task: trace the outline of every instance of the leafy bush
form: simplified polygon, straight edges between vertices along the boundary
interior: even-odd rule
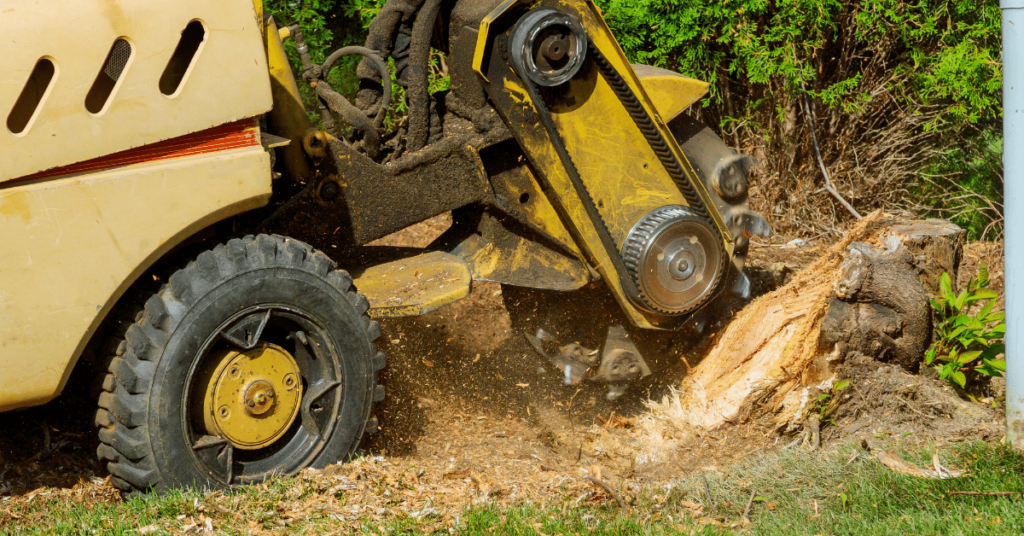
[[[994,0],[710,0],[595,0],[632,61],[665,67],[711,82],[711,94],[691,111],[701,120],[716,127],[730,144],[754,154],[763,164],[751,187],[754,208],[768,215],[777,230],[803,233],[833,233],[847,213],[819,190],[823,180],[813,153],[807,119],[814,121],[824,161],[837,189],[863,213],[876,208],[906,208],[951,219],[968,228],[972,238],[996,238],[1001,232],[1002,193],[999,131],[1001,127],[1001,33],[998,1]],[[364,40],[366,28],[385,0],[265,0],[268,11],[282,22],[300,22],[316,62],[325,51]],[[356,57],[335,69],[344,80],[330,80],[341,93],[352,96],[357,86],[352,70]],[[436,69],[431,89],[442,89],[446,81],[443,69]],[[809,99],[813,118],[805,114],[804,99]],[[394,109],[389,117],[400,118],[402,111]],[[315,100],[307,97],[307,107],[314,109]],[[398,87],[395,102],[402,102]]]
[[[986,267],[982,264],[976,281],[972,278],[967,288],[958,295],[952,292],[949,274],[944,274],[940,279],[939,298],[930,301],[937,314],[936,339],[932,346],[925,354],[926,363],[935,366],[941,378],[963,389],[967,387],[968,373],[974,373],[986,376],[1002,376],[1005,371],[1005,361],[998,356],[1004,353],[1005,313],[992,311],[999,295],[987,288],[990,283]],[[985,302],[978,312],[971,312],[974,305]]]
[[[308,0],[302,3],[291,0],[264,0],[265,10],[276,18],[280,26],[297,22],[302,29],[313,63],[322,64],[330,52],[342,46],[363,44],[366,37],[366,29],[379,12],[386,0]],[[355,74],[355,70],[361,58],[357,56],[350,56],[342,59],[332,71],[329,80],[334,89],[350,98],[354,96],[359,86],[359,81]],[[442,52],[431,49],[429,94],[449,89],[450,83]],[[385,129],[392,130],[404,118],[408,110],[404,88],[396,83],[392,85],[392,103],[385,121]],[[306,106],[314,123],[320,123],[317,101],[314,92],[300,84]],[[297,78],[302,69],[294,43],[288,41],[285,45]],[[389,60],[393,83],[395,81],[393,62]],[[344,35],[339,39],[335,34],[339,29]]]
[[[844,196],[863,212],[880,207],[903,207],[958,217],[978,237],[994,222],[999,226],[999,210],[974,219],[959,200],[966,192],[1001,202],[1001,180],[987,168],[973,165],[978,158],[999,161],[987,148],[985,133],[999,130],[1001,119],[1001,47],[1000,12],[997,0],[675,0],[661,3],[647,0],[596,0],[627,54],[636,62],[654,64],[711,82],[711,93],[697,112],[708,123],[719,126],[723,139],[754,153],[764,164],[760,182],[772,184],[755,194],[756,208],[775,216],[773,225],[808,231],[831,232],[831,226],[844,211],[825,198],[812,196],[820,188],[822,179],[813,156],[803,105],[804,87],[811,98],[822,154],[833,180]]]
[[[347,0],[264,0],[264,11],[273,17],[279,28],[297,23],[303,33],[303,37],[309,49],[311,60],[317,64],[322,64],[330,52],[343,46],[361,44],[365,39],[363,28],[357,19],[353,19],[349,7],[351,3]],[[345,95],[353,96],[359,85],[354,71],[358,58],[349,57],[342,59],[332,71],[329,81],[334,89]],[[318,108],[315,92],[301,82],[302,66],[293,40],[289,39],[284,44],[292,65],[305,106],[314,124],[320,124]]]

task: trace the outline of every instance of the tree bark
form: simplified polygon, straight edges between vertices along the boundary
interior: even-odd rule
[[[963,258],[963,252],[966,239],[966,231],[946,220],[929,219],[927,220],[904,220],[890,226],[889,231],[914,257],[914,265],[918,271],[919,279],[931,296],[936,294],[942,273],[949,273],[955,292],[959,266]]]
[[[848,247],[821,330],[821,340],[827,352],[835,348],[835,357],[841,360],[850,352],[858,352],[884,362],[893,362],[912,372],[916,372],[924,352],[931,340],[932,326],[927,292],[918,277],[913,255],[897,240],[889,240],[891,249],[887,250],[856,242]]]

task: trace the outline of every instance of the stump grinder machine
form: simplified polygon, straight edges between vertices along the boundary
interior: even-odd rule
[[[366,46],[342,48],[315,66],[297,27],[278,26],[253,0],[81,0],[65,11],[32,0],[8,0],[0,12],[4,41],[0,73],[0,315],[0,412],[40,405],[58,396],[79,370],[96,367],[98,453],[116,486],[127,491],[165,490],[176,486],[233,487],[338,461],[356,450],[364,433],[376,428],[371,406],[385,395],[376,378],[386,359],[374,346],[381,331],[374,319],[420,315],[468,296],[473,281],[499,282],[537,351],[555,362],[566,382],[601,381],[612,386],[610,395],[651,370],[637,344],[644,333],[674,333],[700,323],[710,303],[748,291],[743,266],[749,237],[769,234],[765,220],[747,209],[748,175],[754,163],[683,112],[707,92],[708,84],[662,69],[629,63],[592,0],[388,0],[370,27]],[[615,313],[587,329],[601,333],[594,352],[546,322],[555,309],[578,320],[591,295],[614,305]],[[368,243],[450,211],[453,225],[425,249],[373,247]],[[359,89],[352,102],[332,88],[330,75],[349,55],[358,57]],[[403,87],[409,115],[394,128],[383,129],[396,84]],[[444,54],[451,89],[429,91],[430,57]],[[315,93],[323,122],[312,123],[301,99],[300,85]],[[282,43],[291,39],[302,60],[303,72],[294,75]],[[557,297],[531,310],[529,291]]]

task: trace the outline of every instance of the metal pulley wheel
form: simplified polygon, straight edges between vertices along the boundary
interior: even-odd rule
[[[714,231],[689,208],[679,205],[671,205],[655,209],[638,222],[630,232],[623,247],[623,255],[627,269],[637,285],[643,305],[652,310],[665,315],[681,315],[691,312],[702,304],[717,288],[725,267],[723,248]]]
[[[582,25],[573,17],[563,12],[547,8],[539,8],[529,12],[513,28],[510,43],[510,60],[515,71],[519,76],[527,78],[539,86],[552,87],[562,85],[572,78],[582,67],[588,44],[587,35]]]

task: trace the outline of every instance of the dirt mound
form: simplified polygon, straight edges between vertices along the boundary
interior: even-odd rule
[[[986,405],[964,399],[948,384],[931,375],[910,374],[899,367],[882,364],[872,359],[857,355],[850,358],[836,370],[839,376],[850,379],[850,385],[838,395],[840,399],[833,429],[838,436],[909,437],[947,442],[973,438],[998,439],[1006,432],[1003,412]]]

